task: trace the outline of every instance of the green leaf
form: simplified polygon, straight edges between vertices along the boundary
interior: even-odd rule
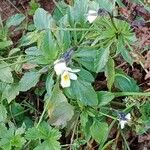
[[[47,150],[51,149],[52,150],[56,150],[60,149],[60,144],[57,140],[61,137],[60,131],[59,133],[58,129],[52,128],[48,123],[44,122],[42,122],[39,126],[38,128],[34,127],[30,129],[28,129],[27,133],[26,131],[26,135],[25,137],[29,140],[34,140],[39,139],[43,141],[44,142],[40,142],[42,143],[40,144],[35,148],[33,149],[35,150],[39,150],[44,149],[42,150]]]
[[[109,127],[108,129],[108,124],[104,122],[100,122],[96,120],[95,120],[92,125],[90,129],[92,137],[96,140],[96,142],[100,143],[98,144],[103,144],[107,138]]]
[[[4,105],[0,104],[0,122],[5,122],[7,118],[7,111]]]
[[[97,73],[101,71],[102,71],[102,70],[106,65],[107,62],[109,58],[110,51],[109,50],[109,46],[105,49],[100,49],[98,52],[97,56],[95,60],[95,69]]]
[[[84,105],[95,106],[98,104],[98,101],[96,93],[93,88],[91,84],[82,80],[78,79],[79,80],[73,81],[71,83],[71,87],[65,89],[65,92],[72,98],[78,100],[80,100]]]
[[[35,13],[36,9],[40,7],[40,4],[35,0],[31,0],[29,3],[30,9],[28,10],[28,14],[31,15],[33,15]]]
[[[15,54],[21,50],[20,48],[14,48],[9,51],[9,56],[11,56]]]
[[[111,58],[110,57],[106,65],[106,67],[105,74],[107,82],[107,86],[110,92],[115,79],[115,67],[114,60]]]
[[[16,14],[12,16],[6,21],[6,25],[8,28],[12,26],[17,26],[25,19],[25,15],[21,14]]]
[[[65,126],[66,126],[66,123],[70,120],[71,120],[72,117],[74,113],[72,105],[68,104],[70,103],[64,102],[60,102],[62,103],[57,104],[54,109],[51,115],[49,120],[51,125],[58,126],[62,126],[60,125]]]
[[[46,86],[47,94],[50,95],[52,94],[52,90],[54,83],[53,77],[50,73],[47,77],[46,82]]]
[[[25,50],[26,55],[27,53],[27,58],[28,58],[30,63],[37,64],[46,64],[50,61],[45,58],[47,57],[44,57],[41,50],[34,46],[35,47],[29,47],[29,48]]]
[[[10,85],[8,84],[3,92],[2,97],[7,99],[8,103],[10,103],[14,98],[15,100],[15,98],[19,93],[19,88],[18,84],[12,84]]]
[[[3,92],[8,84],[3,82],[0,82],[0,93],[4,93]]]
[[[105,9],[110,12],[112,12],[115,7],[115,1],[117,0],[97,0],[98,4],[99,2],[99,7]]]
[[[51,16],[48,12],[41,8],[38,8],[35,12],[35,13],[33,18],[35,27],[39,30],[41,30],[49,28],[53,26],[54,22]]]
[[[69,121],[71,119],[74,113],[73,108],[67,101],[66,97],[65,96],[59,88],[58,84],[56,84],[53,90],[52,95],[53,96],[48,97],[47,101],[48,101],[49,105],[48,103],[48,114],[50,119],[49,120],[52,125],[61,126],[66,126],[68,120]]]
[[[12,76],[11,69],[6,62],[1,62],[0,65],[0,80],[7,83],[13,83],[13,81],[14,81]]]
[[[50,61],[55,59],[57,55],[58,51],[57,45],[55,41],[52,36],[52,34],[50,30],[46,30],[44,33],[43,39],[41,40],[41,44],[40,48],[42,53],[46,58],[46,59]]]
[[[22,147],[25,143],[26,142],[25,138],[20,136],[21,135],[15,135],[11,140],[11,146],[14,147],[18,148],[22,148]]]
[[[0,42],[0,50],[3,49],[4,49],[12,45],[14,43],[10,40],[6,41],[4,41]]]
[[[114,94],[110,92],[104,91],[99,91],[101,92],[97,92],[99,102],[99,106],[103,106],[106,105],[115,98]]]
[[[21,104],[14,102],[12,102],[11,105],[11,109],[12,117],[13,115],[16,122],[17,123],[23,124],[21,123],[24,121],[25,115],[24,113],[21,113],[25,111],[23,107],[22,108]]]
[[[118,40],[117,45],[117,53],[119,53],[120,52],[125,61],[127,61],[131,66],[133,63],[133,59],[130,54],[125,45],[126,45],[122,37],[121,36]],[[125,34],[127,34],[126,32]]]
[[[27,34],[23,35],[20,41],[20,45],[18,46],[27,46],[36,42],[37,42],[38,39],[40,39],[41,35],[40,33],[36,33],[38,32],[36,31],[32,32],[28,32]]]
[[[58,26],[61,26],[59,27],[63,29],[62,30],[58,30],[56,33],[56,36],[59,47],[60,47],[65,50],[69,48],[71,44],[71,38],[70,31],[67,31],[63,30],[64,26],[64,22],[62,20],[62,23]]]
[[[34,150],[43,150],[41,149],[46,150],[61,150],[61,147],[59,142],[57,141],[52,140],[50,141],[45,141],[41,144],[37,146]]]
[[[128,50],[125,48],[123,50],[122,48],[121,54],[125,61],[127,61],[131,66],[133,63],[133,59],[130,54]]]
[[[40,134],[37,128],[33,127],[34,128],[29,128],[26,133],[25,138],[28,140],[35,140],[40,138]]]
[[[4,123],[0,123],[0,138],[3,138],[3,134],[4,136],[7,131],[7,129]]]
[[[83,50],[78,50],[73,56],[73,57],[77,62],[85,67],[89,70],[95,72],[94,66],[94,62],[95,58],[97,55],[97,53],[98,51],[94,49],[94,50],[87,49],[89,50],[85,49],[81,49]]]
[[[80,122],[83,128],[84,126],[85,128],[87,121],[88,123],[88,113],[85,111],[83,111],[80,115]]]
[[[86,16],[88,9],[88,0],[76,0],[74,6],[72,7],[70,7],[70,9],[68,13],[68,14],[69,21],[71,25],[72,27],[74,22],[79,23],[80,23],[83,27],[86,21],[87,21]]]
[[[94,78],[92,74],[88,71],[82,68],[80,68],[80,72],[78,74],[81,79],[86,81],[87,82],[91,83],[94,82]]]
[[[139,89],[138,85],[137,85],[135,80],[132,78],[126,75],[117,73],[115,76],[115,83],[114,81],[115,87],[116,87],[122,91],[125,92],[139,92],[140,89]]]
[[[20,91],[26,91],[35,86],[38,82],[41,74],[39,72],[35,72],[31,71],[33,72],[26,72],[21,79],[19,83]]]

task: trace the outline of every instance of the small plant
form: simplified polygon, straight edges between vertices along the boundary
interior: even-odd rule
[[[125,5],[121,0],[105,1],[93,0],[80,0],[72,1],[68,4],[63,1],[57,1],[55,10],[50,14],[42,8],[38,2],[31,0],[28,15],[33,15],[33,22],[29,23],[27,17],[22,14],[17,14],[11,17],[5,22],[1,22],[0,37],[0,94],[1,98],[0,105],[0,149],[5,150],[19,150],[23,149],[36,150],[51,150],[68,149],[72,150],[85,149],[96,149],[103,150],[111,148],[118,149],[118,137],[123,141],[120,148],[125,150],[130,148],[126,134],[126,130],[136,131],[137,135],[145,133],[150,129],[149,120],[149,100],[150,92],[145,92],[135,79],[119,65],[126,64],[133,67],[136,62],[133,56],[137,55],[134,49],[135,44],[138,40],[130,21],[126,18],[122,16],[117,8]],[[13,28],[24,32],[17,42],[13,42],[10,37]],[[105,79],[105,88],[97,87],[97,79],[101,80]],[[144,67],[144,63],[141,59],[137,60],[142,70],[148,72]],[[115,132],[113,137],[109,136],[113,129]],[[117,65],[120,58],[122,64]],[[138,2],[143,4],[142,0]]]

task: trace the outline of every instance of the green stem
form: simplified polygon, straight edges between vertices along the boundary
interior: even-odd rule
[[[49,103],[47,102],[46,101],[46,105],[42,113],[38,122],[36,126],[37,129],[38,127],[42,121],[45,113],[47,109]]]
[[[129,96],[150,96],[150,92],[116,92],[112,94],[116,95],[114,96],[116,97]]]
[[[53,30],[58,30],[71,31],[94,31],[94,29],[84,28],[61,28],[58,27],[54,28],[47,28]]]
[[[1,58],[0,61],[2,61],[12,59],[17,58],[21,56],[27,56],[25,55],[21,55],[19,56],[14,56],[5,58]]]
[[[10,64],[7,65],[3,67],[0,67],[0,69],[3,69],[14,65],[24,63],[30,60],[34,60],[36,58],[31,58],[33,59],[29,59],[17,62]]]
[[[117,118],[114,117],[104,113],[99,111],[100,114],[112,119],[116,120]]]
[[[81,43],[85,37],[88,33],[90,31],[94,29],[92,29],[93,25],[93,23],[90,27],[81,38],[78,44],[78,45],[81,44]]]
[[[128,143],[122,131],[120,131],[121,134],[126,146],[128,150],[130,150],[129,144]]]

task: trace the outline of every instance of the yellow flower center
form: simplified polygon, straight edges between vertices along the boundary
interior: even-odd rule
[[[67,80],[69,80],[69,75],[67,73],[65,76],[64,74],[64,78],[65,82]]]

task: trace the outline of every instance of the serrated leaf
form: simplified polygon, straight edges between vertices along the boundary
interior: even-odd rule
[[[107,86],[109,90],[110,92],[115,79],[115,67],[114,60],[111,58],[110,57],[106,65],[105,74],[107,82]]]
[[[11,55],[15,54],[20,51],[20,48],[14,48],[9,51],[9,56],[13,56]]]
[[[51,125],[58,126],[64,126],[62,127],[66,126],[66,123],[70,120],[71,120],[72,117],[74,113],[73,106],[72,107],[69,103],[65,102],[62,102],[57,105],[56,106],[53,111],[51,115],[49,120],[51,124]]]
[[[41,144],[40,144],[35,148],[32,150],[43,150],[41,149],[46,150],[60,150],[61,148],[60,143],[57,141],[52,140],[50,141],[45,141]]]
[[[133,63],[133,59],[130,54],[126,47],[124,46],[126,45],[122,37],[120,37],[117,43],[117,53],[121,53],[121,54],[125,61],[127,61],[131,66]]]
[[[86,81],[87,82],[91,83],[94,82],[94,78],[92,74],[88,71],[82,68],[81,68],[79,73],[78,74],[81,79]]]
[[[35,86],[38,82],[41,74],[39,72],[35,72],[31,71],[33,72],[26,72],[21,79],[19,83],[20,91],[26,91]]]
[[[16,14],[12,16],[6,21],[6,25],[9,29],[10,26],[17,26],[25,19],[25,15],[21,14]]]
[[[46,86],[47,94],[50,95],[52,94],[52,90],[54,83],[53,76],[49,74],[47,77],[46,82]]]
[[[35,148],[33,149],[35,150],[39,150],[44,149],[42,150],[47,150],[51,149],[52,150],[56,150],[60,149],[60,144],[57,140],[61,137],[60,131],[59,133],[58,129],[52,128],[48,123],[44,122],[42,122],[37,128],[35,127],[28,129],[27,133],[26,131],[26,135],[25,137],[29,140],[35,140],[37,139],[42,140],[41,144],[40,144]]]
[[[39,139],[39,135],[40,137],[38,130],[39,129],[32,127],[34,128],[29,128],[26,133],[25,138],[28,140],[34,140]]]
[[[98,144],[103,144],[105,141],[108,134],[108,129],[109,131],[108,124],[104,122],[100,122],[96,120],[95,120],[92,125],[90,129],[92,137],[96,140],[96,142],[100,143]]]
[[[71,87],[65,89],[65,92],[68,93],[71,98],[79,100],[85,105],[94,106],[98,104],[97,94],[96,93],[93,88],[91,84],[82,80],[78,79],[79,80],[73,81],[71,83]]]
[[[49,59],[49,62],[55,59],[57,55],[58,52],[55,40],[53,38],[52,34],[50,30],[46,30],[44,33],[43,38],[41,41],[41,45],[40,48],[43,55],[44,56],[45,56],[48,61]]]
[[[114,83],[117,88],[124,92],[139,92],[139,88],[137,84],[136,85],[136,81],[132,78],[126,75],[117,73],[115,76],[115,82]]]
[[[109,52],[109,47],[105,48],[107,49],[100,49],[95,60],[95,69],[97,73],[101,71],[102,71],[102,70],[106,65],[107,62],[109,58],[110,50]]]
[[[59,86],[60,85],[56,84],[53,90],[52,94],[47,100],[49,104],[48,105],[48,110],[49,120],[52,125],[61,126],[66,126],[67,121],[69,121],[72,117],[74,113],[73,108],[67,101],[67,99],[60,89],[59,90]]]
[[[95,50],[90,50],[82,49],[84,50],[80,50],[76,52],[73,56],[74,59],[85,67],[89,70],[95,72],[94,66],[94,62],[95,58],[97,55],[97,50],[93,49]]]
[[[46,11],[44,9],[40,8],[38,8],[35,12],[34,17],[33,18],[35,27],[39,30],[47,29],[53,26],[54,22],[51,15]]]
[[[5,122],[7,118],[7,111],[4,105],[0,104],[0,122]]]
[[[19,93],[19,88],[18,84],[10,84],[12,85],[7,85],[4,91],[3,90],[2,98],[6,98],[9,104],[14,98],[15,100],[15,98]]]
[[[115,98],[114,94],[110,92],[104,91],[99,91],[101,92],[97,92],[99,102],[99,106],[103,106],[106,105]]]
[[[72,27],[73,25],[73,23],[76,22],[80,23],[83,27],[85,25],[83,24],[87,21],[86,19],[86,15],[88,8],[88,0],[76,0],[74,6],[72,7],[70,7],[70,9],[68,13],[69,22],[71,25]]]
[[[15,135],[11,140],[11,146],[14,147],[18,148],[22,148],[22,147],[25,143],[26,142],[25,138],[20,136],[21,135]]]
[[[0,65],[0,80],[7,83],[13,83],[13,79],[11,71],[11,69],[6,62],[1,62]]]
[[[10,40],[6,41],[4,41],[0,42],[0,50],[3,49],[4,49],[12,45],[14,43]]]
[[[98,4],[99,2],[99,7],[105,9],[110,12],[112,12],[115,7],[115,0],[97,0]]]

